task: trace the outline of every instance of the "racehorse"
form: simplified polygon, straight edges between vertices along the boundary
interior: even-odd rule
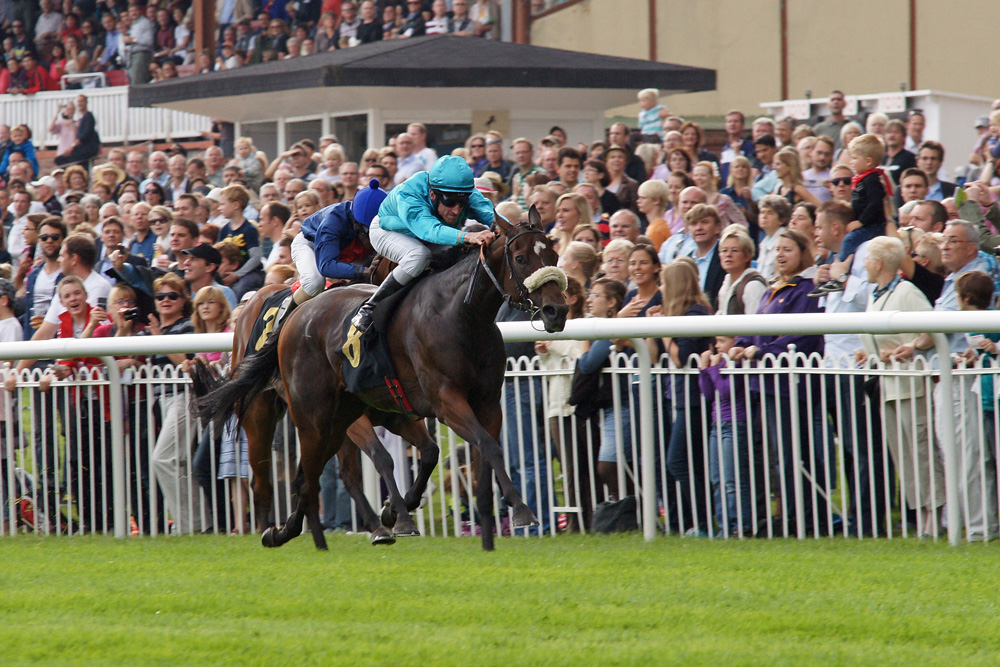
[[[566,276],[555,266],[558,258],[533,206],[525,223],[511,224],[497,215],[498,236],[478,253],[468,252],[452,266],[415,282],[384,331],[397,376],[415,416],[435,417],[476,448],[484,465],[478,465],[476,503],[482,526],[483,549],[494,549],[493,489],[491,476],[495,473],[503,499],[512,508],[511,523],[514,528],[538,525],[538,519],[522,500],[505,469],[499,439],[502,426],[501,393],[505,368],[504,342],[494,320],[504,300],[538,314],[547,332],[562,330],[568,309],[563,296]],[[235,410],[246,421],[254,417],[257,400],[279,372],[293,422],[299,431],[303,480],[295,510],[281,530],[270,530],[262,537],[266,546],[279,546],[298,535],[306,518],[318,549],[326,546],[318,515],[318,479],[326,462],[355,422],[364,414],[385,415],[399,410],[389,389],[380,387],[352,393],[346,391],[338,349],[345,347],[344,324],[372,291],[371,286],[353,285],[328,291],[293,310],[275,337],[237,366],[232,380],[207,396],[201,406],[219,419]],[[432,440],[421,422],[403,422],[417,427],[412,434],[399,434],[422,450],[420,470],[405,500],[406,509],[415,509],[437,457],[425,462],[422,451]]]

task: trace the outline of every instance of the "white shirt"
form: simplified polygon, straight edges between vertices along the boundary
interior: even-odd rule
[[[112,285],[108,280],[93,270],[84,281],[84,286],[87,293],[87,303],[92,307],[97,307],[99,298],[107,299]],[[58,325],[60,322],[59,318],[66,310],[59,298],[53,298],[49,308],[45,316],[44,321],[49,323]]]
[[[823,182],[830,180],[830,169],[822,172],[818,172],[813,168],[810,169],[802,172],[803,181],[805,186],[821,203],[831,200],[833,197],[829,189]]]
[[[0,320],[0,342],[18,342],[23,340],[23,331],[21,325],[16,316]]]
[[[778,237],[778,232],[771,236],[766,236],[760,242],[757,263],[757,269],[767,281],[771,281],[776,275],[776,248]]]
[[[43,268],[41,269],[36,277],[33,290],[32,316],[41,315],[47,312],[55,294],[56,278],[61,275],[58,266],[53,272],[49,273]]]
[[[868,244],[864,243],[857,248],[845,288],[844,292],[830,292],[825,297],[825,313],[847,313],[864,312],[867,308],[869,295],[873,292],[874,286],[867,281],[867,272],[864,268]],[[825,350],[824,356],[828,367],[853,368],[853,351],[863,348],[862,338],[857,334],[828,334],[824,336]]]
[[[279,242],[275,242],[265,262],[264,266],[264,270],[267,271],[274,263],[278,258],[280,251],[281,246]]]

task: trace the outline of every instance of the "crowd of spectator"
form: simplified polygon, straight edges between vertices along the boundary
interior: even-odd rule
[[[156,1],[96,0],[42,0],[35,2],[0,3],[0,38],[1,46],[0,94],[32,94],[41,91],[97,85],[86,77],[73,77],[63,86],[64,75],[119,71],[128,76],[113,81],[137,84],[303,56],[379,41],[441,34],[498,39],[500,32],[500,10],[496,0],[309,0],[294,3],[247,0],[218,0],[215,4],[216,48],[196,52],[194,8],[191,0]]]
[[[635,130],[615,122],[601,141],[575,144],[558,125],[542,138],[506,137],[495,131],[473,134],[454,153],[469,162],[479,190],[514,219],[535,206],[569,278],[570,316],[623,317],[883,310],[951,310],[992,308],[1000,278],[993,250],[1000,242],[999,180],[993,171],[1000,154],[1000,109],[980,119],[970,131],[971,155],[953,183],[941,169],[945,147],[923,137],[923,116],[846,118],[842,93],[831,93],[827,115],[813,125],[788,119],[747,119],[735,109],[725,116],[725,141],[713,153],[699,124],[679,117],[657,103],[658,91],[645,90]],[[172,334],[226,330],[242,298],[264,285],[296,282],[290,246],[305,217],[354,195],[373,178],[387,191],[429,168],[438,156],[420,122],[359,155],[348,155],[334,135],[302,140],[274,157],[257,150],[250,137],[237,138],[232,156],[216,144],[195,155],[177,143],[157,151],[113,147],[100,164],[93,161],[93,124],[82,95],[52,122],[61,139],[57,169],[41,169],[26,126],[0,126],[1,259],[11,263],[9,283],[0,281],[0,313],[5,339]],[[667,516],[674,529],[700,534],[717,525],[728,532],[760,533],[749,509],[767,500],[748,496],[747,460],[761,461],[762,442],[771,443],[774,482],[788,488],[822,478],[823,467],[840,458],[851,469],[849,522],[859,535],[884,532],[888,502],[882,476],[903,470],[905,503],[920,534],[937,531],[944,497],[940,464],[921,391],[871,388],[862,376],[835,372],[877,362],[902,363],[933,351],[929,336],[761,336],[649,340],[650,351],[678,367],[701,368],[701,375],[670,375],[657,414],[667,480],[681,489]],[[992,439],[993,395],[959,382],[954,396],[933,395],[933,410],[954,413],[963,465],[964,524],[971,540],[997,537],[995,447],[979,439],[979,413],[992,420],[984,432]],[[177,480],[195,475],[208,497],[216,473],[186,459],[194,429],[185,402],[163,395],[156,425],[129,424],[133,433],[157,427],[150,464],[176,528],[202,529],[179,520],[202,495],[177,493]],[[826,354],[831,374],[812,377],[828,391],[830,413],[792,423],[787,406],[794,396],[787,381],[754,380],[731,400],[725,366],[787,351],[792,344],[798,352]],[[622,375],[622,410],[577,419],[577,443],[594,442],[598,481],[612,498],[630,492],[632,433],[640,415],[629,415],[627,398],[636,388]],[[591,375],[612,364],[613,352],[630,350],[625,340],[519,347],[508,352],[538,356],[545,368],[572,367]],[[570,387],[553,387],[546,406],[534,391],[537,415],[552,420],[552,437],[569,429]],[[964,364],[996,354],[996,334],[951,335],[952,350]],[[507,421],[516,441],[544,460],[545,429]],[[804,514],[816,534],[832,533],[824,494],[810,494]],[[101,364],[93,359],[35,364],[57,381]],[[803,443],[816,443],[803,471],[789,467],[794,428]],[[906,430],[888,437],[889,458],[882,459],[882,420],[905,414]],[[183,364],[186,355],[159,355],[151,359],[122,358],[119,366]],[[229,479],[240,477],[231,454],[240,438],[228,432]],[[702,433],[700,390],[709,398],[708,432]],[[514,481],[546,475],[526,462]],[[537,515],[548,516],[547,492],[535,496]],[[787,505],[782,528],[787,531],[798,507]],[[817,412],[799,392],[800,414]],[[85,498],[80,506],[95,514],[105,510]],[[578,490],[594,502],[603,494],[585,487]],[[984,413],[964,409],[981,401]]]

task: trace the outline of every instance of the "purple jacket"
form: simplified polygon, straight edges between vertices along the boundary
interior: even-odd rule
[[[806,296],[815,287],[812,280],[796,276],[796,282],[782,285],[774,288],[763,297],[757,314],[814,313],[821,312],[818,299]],[[792,334],[779,336],[741,336],[736,338],[735,345],[741,347],[753,345],[759,348],[755,359],[760,360],[766,353],[777,355],[788,350],[788,345],[795,345],[796,351],[808,355],[814,352],[822,354],[824,349],[824,340],[822,335],[811,335]],[[764,383],[763,392],[769,394],[775,394],[775,384],[774,377],[778,377],[777,392],[781,397],[789,396],[789,385],[787,375],[768,375]],[[754,390],[760,390],[759,378],[753,378],[751,385]],[[805,386],[800,383],[799,394],[800,400],[805,400]],[[818,386],[818,376],[814,376],[815,380],[814,393]]]
[[[719,364],[701,370],[699,374],[699,386],[709,408],[709,420],[723,422],[746,421],[745,380],[744,376],[735,376],[735,387],[731,393],[731,384],[734,376],[728,375],[723,375],[721,371],[726,367],[728,362],[724,361]],[[713,405],[718,391],[718,405]]]

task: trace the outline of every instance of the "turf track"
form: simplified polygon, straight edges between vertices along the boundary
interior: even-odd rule
[[[858,542],[853,540],[716,542],[665,537],[648,546],[637,535],[500,541],[496,553],[483,553],[474,539],[409,539],[387,548],[372,548],[362,536],[330,536],[330,553],[316,552],[306,536],[279,550],[264,550],[256,537],[203,537],[115,540],[103,537],[63,539],[24,536],[0,539],[0,642],[4,664],[70,663],[157,664],[377,665],[836,664],[996,664],[1000,658],[1000,576],[998,544],[958,547],[908,540]]]

